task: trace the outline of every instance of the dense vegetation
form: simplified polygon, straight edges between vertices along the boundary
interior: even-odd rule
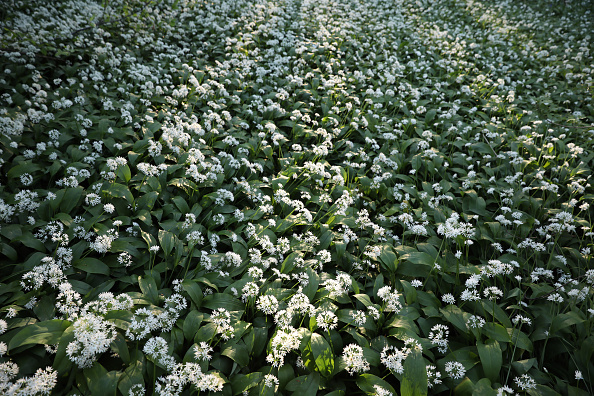
[[[594,130],[593,10],[591,1],[414,0],[178,0],[30,1],[6,0],[0,12],[0,395],[189,395],[201,393],[232,395],[370,395],[477,394],[586,395],[594,393],[594,295],[592,179]]]

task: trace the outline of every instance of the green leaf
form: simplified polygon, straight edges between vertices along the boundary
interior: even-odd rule
[[[152,210],[156,201],[158,197],[158,192],[154,191],[152,191],[141,196],[137,201],[137,207],[141,209]]]
[[[579,324],[584,322],[587,320],[574,311],[569,312],[560,314],[555,316],[552,321],[550,329],[550,334],[554,335],[561,330],[570,331],[569,327],[573,325]]]
[[[187,293],[190,297],[193,303],[199,308],[201,305],[203,297],[203,293],[201,288],[198,283],[192,280],[185,280],[182,282],[182,286]]]
[[[360,389],[368,394],[373,395],[378,394],[374,386],[378,385],[390,392],[394,395],[397,395],[397,393],[394,389],[389,383],[378,377],[372,374],[360,374],[356,381],[357,385]]]
[[[239,374],[233,377],[231,383],[233,395],[237,395],[242,393],[258,385],[264,376],[264,374],[260,372],[255,372],[245,375]]]
[[[402,395],[420,396],[427,395],[428,391],[428,381],[425,361],[420,351],[415,349],[407,357],[404,362],[404,371],[402,379],[400,391]]]
[[[243,342],[235,344],[231,346],[226,347],[221,353],[221,354],[230,358],[238,364],[242,368],[248,366],[249,362],[249,352]]]
[[[293,395],[305,396],[316,395],[319,387],[320,379],[320,373],[315,372],[305,376],[300,376],[290,381],[286,386],[286,390],[293,392]]]
[[[464,318],[464,314],[462,310],[458,307],[454,305],[448,305],[447,307],[439,309],[446,320],[460,330],[460,331],[465,332],[467,331],[466,322]]]
[[[119,356],[123,363],[127,365],[130,364],[130,356],[128,346],[124,337],[121,333],[118,333],[116,338],[110,345],[111,349]]]
[[[502,351],[498,342],[492,339],[488,339],[484,344],[478,340],[477,343],[478,352],[485,375],[494,383],[499,382],[499,375],[502,364]]]
[[[165,257],[169,257],[176,243],[178,238],[171,232],[160,229],[158,235],[159,242],[164,251]]]
[[[127,395],[131,387],[136,384],[140,384],[144,386],[143,367],[143,363],[140,361],[136,361],[134,364],[126,368],[126,369],[121,375],[120,380],[118,384],[118,388],[123,395]]]
[[[466,376],[454,389],[454,394],[457,396],[472,396],[474,393],[474,385],[472,381],[467,377]]]
[[[489,337],[500,342],[507,342],[505,343],[511,342],[511,338],[506,328],[505,328],[499,324],[494,324],[488,321],[483,328],[484,333]]]
[[[204,297],[202,301],[202,306],[210,309],[215,310],[218,308],[224,308],[229,311],[243,311],[245,308],[245,304],[240,301],[236,298],[229,294],[219,293],[214,293],[214,294]]]
[[[118,376],[116,371],[112,371],[108,372],[102,365],[97,362],[95,362],[91,368],[84,369],[83,371],[87,381],[87,385],[92,395],[111,395],[115,394],[116,388],[118,381]]]
[[[168,185],[176,187],[184,190],[187,194],[191,194],[193,191],[197,191],[198,190],[198,186],[193,182],[187,179],[183,178],[175,178],[168,183]]]
[[[528,336],[523,332],[517,329],[511,328],[506,329],[511,338],[511,343],[521,349],[531,352],[533,348],[532,342]]]
[[[10,341],[8,347],[9,350],[25,345],[32,344],[54,344],[58,342],[64,332],[72,323],[68,321],[56,319],[42,322],[40,322],[28,325],[17,333]]]
[[[366,307],[372,306],[374,305],[370,298],[367,294],[355,294],[354,297],[362,303]]]
[[[110,269],[105,263],[100,260],[91,257],[87,257],[82,259],[78,260],[73,263],[73,267],[74,267],[82,271],[88,273],[95,274],[110,275]]]
[[[425,122],[427,126],[430,126],[430,124],[436,116],[437,111],[435,110],[437,109],[431,109],[429,110],[428,110],[425,116]]]
[[[126,183],[130,182],[131,176],[131,171],[127,164],[119,166],[115,172],[116,176],[122,180]]]
[[[108,189],[103,192],[105,192],[111,196],[115,198],[125,198],[128,203],[133,203],[134,199],[133,195],[132,194],[128,188],[124,185],[117,183],[112,183]]]
[[[71,213],[74,209],[78,207],[83,195],[84,191],[83,187],[78,187],[74,188],[67,188],[61,200],[60,205],[60,211],[66,213]]]
[[[281,366],[278,371],[279,387],[280,389],[284,389],[284,388],[288,382],[295,378],[295,373],[293,367],[290,365],[286,364],[282,366]]]
[[[158,296],[158,291],[155,280],[149,276],[143,278],[139,276],[138,279],[140,288],[145,297],[154,304],[157,305],[159,301]]]
[[[334,354],[329,344],[324,337],[316,333],[313,333],[310,340],[312,352],[315,360],[315,363],[320,373],[325,377],[330,377],[334,370]]]
[[[74,340],[74,330],[73,326],[69,326],[63,333],[59,340],[58,344],[58,348],[53,364],[53,368],[61,374],[69,371],[73,364],[73,363],[68,357],[66,353],[67,346]]]
[[[26,231],[28,232],[24,232],[19,236],[12,241],[18,241],[20,242],[24,245],[28,247],[36,250],[40,252],[44,252],[47,250],[46,249],[43,243],[38,239],[30,232]]]
[[[319,284],[319,275],[309,267],[305,270],[309,278],[309,283],[304,287],[303,292],[311,301],[313,299],[317,291]]]
[[[397,268],[398,264],[398,259],[393,249],[390,245],[385,244],[381,246],[381,252],[379,258],[381,262],[384,266],[387,269],[391,272],[395,272]]]
[[[187,203],[183,197],[179,196],[175,196],[171,198],[171,200],[179,210],[183,213],[189,213],[190,209]]]
[[[204,317],[204,314],[197,311],[191,311],[185,318],[182,327],[185,338],[189,340],[193,340],[200,327],[200,323],[201,324]]]

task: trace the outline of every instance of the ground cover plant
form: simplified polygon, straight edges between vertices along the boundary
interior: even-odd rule
[[[594,393],[594,296],[592,180],[594,124],[592,39],[594,15],[589,1],[414,0],[246,0],[194,1],[189,0],[7,1],[0,12],[0,394],[11,395],[291,395],[370,395],[477,394],[586,395]]]

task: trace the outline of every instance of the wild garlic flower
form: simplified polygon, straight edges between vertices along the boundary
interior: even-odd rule
[[[442,383],[441,376],[441,374],[434,365],[428,365],[427,364],[426,369],[428,380],[428,387],[431,388],[436,385],[438,385]]]
[[[365,325],[367,318],[364,312],[356,310],[351,312],[351,317],[354,322],[356,326],[360,327]],[[373,308],[375,307],[370,307]]]
[[[264,385],[267,387],[271,388],[275,388],[279,383],[279,381],[277,377],[271,374],[266,374],[264,378]]]
[[[115,325],[92,313],[88,313],[79,317],[73,324],[74,337],[74,341],[70,342],[66,349],[66,353],[70,360],[75,363],[81,368],[91,367],[99,355],[107,351],[111,343],[117,336]]]
[[[445,368],[446,373],[452,378],[455,379],[460,379],[464,377],[466,373],[466,369],[460,362],[456,362],[450,361],[446,363]]]
[[[329,311],[321,311],[316,317],[316,321],[317,325],[325,331],[332,330],[336,328],[338,322],[338,318],[333,312]]]
[[[400,295],[395,289],[393,292],[390,286],[384,286],[378,290],[377,295],[380,299],[384,302],[385,306],[384,310],[387,312],[393,312],[398,313],[402,309],[402,305],[400,301]]]
[[[259,293],[259,286],[254,282],[247,282],[242,289],[242,300],[243,302],[247,302],[250,300],[254,299]]]
[[[14,382],[10,382],[17,374],[19,370],[18,366],[14,363],[10,362],[0,363],[0,393],[7,395],[49,395],[57,383],[57,371],[50,367],[43,369],[39,368],[33,376],[21,378]]]
[[[258,298],[256,306],[258,310],[262,311],[267,315],[271,315],[275,314],[278,310],[279,304],[276,298],[272,295],[263,295]]]
[[[404,370],[403,363],[408,355],[408,352],[404,347],[402,351],[396,347],[392,346],[385,346],[380,355],[380,359],[381,363],[385,365],[388,369],[399,374],[403,374]]]
[[[369,370],[370,366],[369,362],[365,359],[362,347],[356,344],[348,344],[343,350],[342,357],[346,365],[347,372],[351,375],[364,372]]]
[[[441,353],[447,353],[448,342],[449,330],[447,326],[440,324],[438,324],[432,327],[428,337],[434,345],[438,345],[438,351]]]
[[[294,328],[289,327],[289,328],[281,330],[277,330],[270,342],[270,353],[266,356],[266,361],[272,364],[273,367],[281,367],[284,363],[285,356],[293,350],[298,349],[301,341],[301,333],[297,332]]]
[[[157,364],[161,365],[167,369],[167,371],[172,371],[176,364],[174,358],[167,353],[169,347],[167,341],[161,337],[152,337],[146,341],[145,345],[143,349],[144,354]]]
[[[531,389],[535,389],[537,385],[535,380],[527,374],[523,374],[523,375],[514,378],[514,382],[515,382],[517,387],[521,389],[522,391],[526,391]]]
[[[224,340],[228,340],[233,333],[233,328],[231,325],[231,317],[229,311],[223,308],[219,308],[212,312],[210,317],[211,321],[215,324],[216,328],[216,333],[221,335]]]
[[[376,384],[374,387],[375,395],[380,396],[393,396],[392,392],[389,391],[381,386]]]
[[[196,360],[208,361],[212,358],[211,353],[213,352],[213,348],[208,344],[205,342],[200,342],[200,344],[198,345],[194,345],[194,356]]]
[[[473,315],[471,315],[468,319],[466,323],[467,328],[471,329],[474,328],[482,328],[486,323],[485,319],[479,316]]]

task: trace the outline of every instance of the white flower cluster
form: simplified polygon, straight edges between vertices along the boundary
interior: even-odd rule
[[[74,341],[70,342],[66,349],[66,353],[70,360],[77,364],[81,368],[91,367],[99,355],[107,351],[112,341],[116,338],[117,334],[115,324],[108,322],[100,316],[90,313],[81,315],[73,324],[74,336]]]
[[[440,324],[438,324],[432,327],[428,337],[434,345],[438,345],[438,351],[441,353],[447,353],[448,343],[449,330],[447,326]]]
[[[15,383],[11,380],[18,374],[19,368],[15,363],[11,362],[0,363],[0,394],[5,395],[20,395],[24,396],[45,395],[49,395],[57,383],[57,378],[58,372],[49,367],[45,369],[38,369],[32,377],[19,378]]]
[[[153,331],[159,330],[167,332],[170,331],[180,315],[181,311],[187,307],[187,302],[184,297],[177,293],[175,293],[165,299],[165,306],[161,308],[152,307],[151,309],[143,307],[135,310],[134,315],[126,331],[126,336],[132,340],[140,340],[145,338],[150,335]]]
[[[287,354],[293,350],[298,349],[302,338],[302,334],[293,328],[278,329],[270,342],[270,353],[266,356],[266,361],[272,364],[273,367],[280,367],[284,364],[284,360]]]
[[[393,292],[390,286],[384,286],[377,291],[377,296],[382,300],[385,305],[384,311],[389,312],[393,312],[397,313],[403,308],[400,299],[401,295],[395,290]]]
[[[345,363],[347,372],[351,375],[367,371],[370,369],[370,365],[364,356],[362,347],[356,344],[348,344],[343,350],[342,357]]]

